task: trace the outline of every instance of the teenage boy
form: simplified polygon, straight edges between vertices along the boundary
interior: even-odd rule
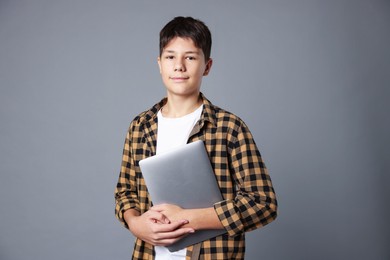
[[[130,124],[124,146],[121,171],[115,193],[117,218],[137,237],[133,253],[133,259],[243,259],[245,248],[245,232],[261,227],[273,221],[277,215],[277,202],[270,178],[249,129],[240,118],[212,104],[200,91],[202,78],[210,72],[212,61],[210,57],[211,43],[211,33],[204,23],[190,17],[176,17],[160,31],[160,52],[158,63],[163,82],[168,96],[148,110],[138,115]],[[152,205],[139,165],[140,160],[172,148],[196,140],[203,140],[215,173],[224,200],[217,203],[213,207],[198,209],[184,209],[174,205]],[[226,229],[225,234],[184,249],[171,253],[165,247],[192,233],[204,229]]]

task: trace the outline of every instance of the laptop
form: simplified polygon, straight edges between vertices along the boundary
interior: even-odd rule
[[[200,140],[183,145],[163,153],[141,160],[139,165],[153,204],[154,205],[165,203],[174,204],[184,208],[203,208],[212,207],[217,202],[223,200],[206,150],[203,141]],[[216,229],[214,230],[199,230],[192,234],[190,234],[173,244],[167,247],[170,252],[182,249],[186,247],[217,236],[227,232],[223,229]]]

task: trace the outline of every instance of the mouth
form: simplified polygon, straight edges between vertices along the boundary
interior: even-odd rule
[[[171,80],[179,82],[181,81],[185,81],[189,79],[189,77],[179,76],[173,76],[175,77],[170,77]]]

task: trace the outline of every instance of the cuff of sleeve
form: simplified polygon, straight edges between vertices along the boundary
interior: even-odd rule
[[[240,218],[239,210],[235,207],[234,201],[230,200],[225,200],[214,204],[214,208],[222,224],[228,233],[229,236],[234,236],[239,234],[243,232],[244,228],[244,226]]]
[[[127,210],[132,208],[130,204],[121,205],[117,204],[116,207],[116,216],[117,218],[120,222],[125,228],[129,229],[129,228],[125,220],[124,219],[124,212]]]

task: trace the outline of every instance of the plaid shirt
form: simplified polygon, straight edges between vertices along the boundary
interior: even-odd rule
[[[224,200],[214,205],[215,210],[227,233],[212,239],[202,242],[199,259],[244,259],[245,247],[245,232],[259,228],[273,221],[277,215],[277,202],[270,178],[249,129],[240,118],[220,108],[213,105],[201,94],[204,106],[201,117],[191,132],[188,142],[192,142],[196,140],[203,140],[214,170]],[[143,215],[151,206],[151,201],[138,164],[140,160],[156,154],[157,126],[157,113],[165,103],[167,99],[164,99],[149,110],[142,113],[131,122],[124,145],[121,169],[115,193],[116,203],[116,216],[127,229],[123,216],[124,212],[129,209],[135,209]],[[154,247],[137,238],[133,253],[133,259],[154,259]],[[191,257],[193,246],[189,246],[187,250],[187,260]]]

